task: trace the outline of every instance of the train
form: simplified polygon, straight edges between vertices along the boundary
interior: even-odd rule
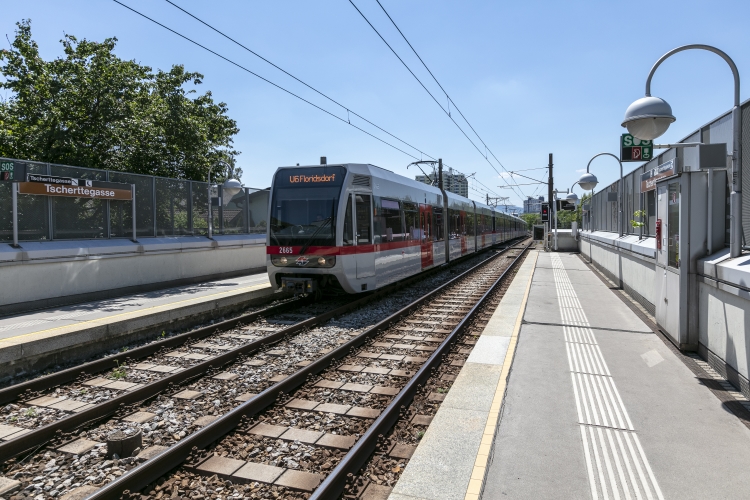
[[[273,287],[300,294],[354,294],[368,292],[499,243],[506,242],[527,234],[526,223],[519,217],[500,212],[494,208],[370,164],[347,164],[281,167],[275,173],[270,192],[266,243],[268,276]]]

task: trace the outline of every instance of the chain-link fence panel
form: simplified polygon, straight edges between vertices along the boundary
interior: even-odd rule
[[[222,211],[222,224],[223,234],[235,234],[246,233],[247,209],[247,193],[245,189],[242,189],[225,204]]]
[[[198,235],[208,235],[208,183],[192,181],[191,203],[192,225],[193,234]]]
[[[254,190],[250,187],[248,196],[249,204],[249,224],[248,231],[252,234],[263,234],[266,232],[268,216],[269,196],[271,191],[267,190]]]
[[[189,181],[164,178],[155,178],[156,206],[156,222],[157,236],[191,235],[192,231],[190,223],[189,198]]]
[[[136,229],[137,237],[145,237],[154,236],[154,177],[118,172],[109,172],[109,181],[128,184],[135,184],[136,214]],[[123,237],[132,239],[132,202],[127,200],[110,200],[110,237],[115,238]]]
[[[18,235],[19,241],[36,241],[50,239],[49,202],[47,196],[26,195],[18,194]],[[12,204],[11,182],[0,182],[0,241],[12,241],[13,237]],[[15,164],[29,174],[47,174],[48,168],[47,163],[27,162],[12,160]]]
[[[85,239],[104,238],[108,237],[107,210],[107,201],[99,199],[56,197],[50,197],[52,208],[53,239]],[[50,174],[56,176],[102,181],[106,181],[106,171],[59,165],[50,165]]]

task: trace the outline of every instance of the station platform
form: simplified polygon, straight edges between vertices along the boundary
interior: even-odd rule
[[[728,384],[719,384],[690,356],[678,351],[655,331],[655,326],[617,293],[576,254],[533,252],[527,257],[390,495],[391,500],[501,499],[654,499],[746,498],[750,489],[750,476],[744,473],[750,466],[750,402],[744,401],[739,412],[715,387],[731,389]]]
[[[80,304],[49,309],[13,316],[0,318],[0,380],[71,361],[79,360],[154,334],[160,334],[166,323],[169,331],[204,316],[208,320],[222,316],[273,293],[267,274],[263,272],[234,278],[207,282]]]

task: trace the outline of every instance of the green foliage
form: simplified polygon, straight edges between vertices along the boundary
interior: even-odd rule
[[[642,210],[639,210],[634,212],[634,217],[641,219],[647,216],[646,212]],[[645,223],[641,221],[631,220],[631,226],[634,228],[644,227]]]
[[[127,377],[127,370],[126,372],[127,365],[125,364],[120,365],[118,361],[116,359],[115,361],[117,364],[117,368],[114,369],[110,374],[111,377],[118,380]]]
[[[520,218],[526,222],[528,230],[532,230],[534,225],[541,224],[541,213],[524,213],[520,214]]]
[[[214,102],[210,91],[198,96],[193,86],[201,85],[202,74],[186,71],[183,65],[174,65],[169,71],[153,70],[134,61],[125,61],[113,54],[117,38],[108,38],[101,42],[79,40],[71,34],[61,39],[65,56],[49,61],[43,60],[32,37],[30,19],[18,23],[11,49],[0,49],[0,72],[4,78],[0,87],[10,91],[10,97],[0,101],[0,156],[195,180],[207,180],[208,168],[223,160],[239,173],[234,164],[233,136],[238,132],[236,122],[226,116],[227,104]],[[212,176],[218,181],[223,181],[223,172],[217,170]]]
[[[37,415],[37,412],[35,408],[31,407],[27,409],[25,413],[25,416],[29,417],[33,417]]]

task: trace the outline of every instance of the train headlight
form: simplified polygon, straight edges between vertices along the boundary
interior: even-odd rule
[[[326,264],[326,261],[325,257],[319,257],[317,261],[318,265],[323,266]]]
[[[278,266],[286,266],[288,262],[288,261],[287,257],[283,256],[272,256],[271,259],[273,265]]]

